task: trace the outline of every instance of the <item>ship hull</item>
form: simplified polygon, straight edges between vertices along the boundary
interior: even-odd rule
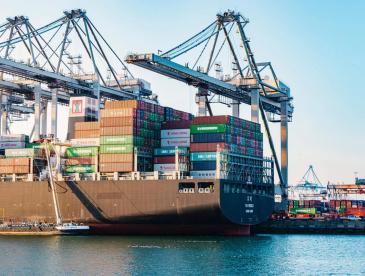
[[[221,180],[186,180],[124,180],[114,181],[110,180],[100,181],[56,182],[57,192],[63,221],[71,221],[90,225],[91,233],[100,234],[198,234],[245,235],[250,234],[250,225],[254,225],[265,221],[270,215],[274,206],[273,197],[249,193],[243,190],[234,189],[240,183],[234,183]],[[50,188],[47,182],[0,182],[0,218],[6,222],[12,221],[19,222],[55,222],[55,217]],[[198,190],[202,182],[204,187],[210,186],[212,190]],[[181,187],[194,187],[187,190]]]

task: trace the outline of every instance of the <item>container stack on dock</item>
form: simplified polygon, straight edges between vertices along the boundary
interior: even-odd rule
[[[223,151],[229,154],[228,163],[234,156],[245,157],[253,159],[263,160],[263,138],[259,124],[230,116],[205,116],[194,118],[191,127],[191,145],[190,150],[191,176],[205,178],[203,177],[214,178],[216,173],[216,164],[217,152]],[[228,168],[221,168],[222,172]],[[236,162],[243,162],[241,160],[235,161]]]
[[[138,166],[137,170],[144,171],[153,171],[153,148],[160,146],[160,132],[161,124],[164,119],[164,108],[160,106],[142,101],[136,100],[127,100],[125,101],[109,101],[105,103],[105,109],[101,111],[100,125],[101,129],[100,145],[100,172],[130,172],[135,170],[135,166],[134,157],[138,158],[136,165]]]
[[[188,169],[190,138],[190,130],[191,120],[178,120],[174,121],[168,121],[163,123],[161,127],[161,148],[155,148],[154,153],[154,171],[160,171],[164,172],[175,171],[187,171]]]

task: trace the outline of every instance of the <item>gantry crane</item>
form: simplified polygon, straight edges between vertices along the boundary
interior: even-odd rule
[[[95,26],[87,15],[85,10],[77,9],[78,10],[65,11],[63,16],[58,19],[38,28],[34,27],[28,18],[24,16],[18,16],[7,18],[7,22],[0,26],[0,76],[1,126],[2,134],[6,133],[8,114],[26,114],[35,113],[34,139],[38,139],[41,133],[40,123],[47,114],[47,103],[51,101],[51,134],[57,137],[57,104],[68,104],[70,96],[83,95],[99,99],[103,98],[112,99],[130,99],[149,98],[152,93],[148,85],[145,81],[135,78],[104,37]],[[87,77],[76,74],[68,62],[72,58],[75,51],[83,51],[87,59],[85,66],[91,68],[92,73]],[[117,75],[121,71],[125,72],[126,77],[122,79]],[[104,76],[108,72],[113,81],[107,81]],[[42,126],[42,132],[46,131]],[[20,56],[24,60],[19,60]]]
[[[256,62],[248,39],[245,32],[245,26],[249,23],[248,19],[233,11],[228,11],[218,15],[214,21],[201,31],[177,46],[161,54],[136,54],[128,55],[126,59],[128,63],[136,65],[188,84],[197,87],[196,99],[198,106],[198,115],[203,116],[208,113],[212,115],[211,103],[218,98],[218,102],[232,105],[232,115],[239,117],[240,113],[240,103],[251,105],[251,120],[259,123],[259,113],[265,129],[282,189],[283,198],[287,197],[288,168],[288,123],[291,119],[293,111],[292,100],[289,87],[280,81],[277,77],[270,62]],[[232,76],[224,78],[211,76],[212,66],[220,66],[217,58],[222,50],[223,46],[227,44],[233,63],[235,72]],[[269,123],[266,113],[279,116],[279,119],[270,120],[281,123],[281,165],[279,163],[270,130]],[[188,62],[183,65],[174,61],[200,47],[200,49],[195,60],[190,67]],[[235,47],[235,39],[232,33],[232,29],[236,29],[241,47]],[[263,72],[271,74],[271,78],[267,79],[262,76]],[[196,65],[200,62],[206,62],[206,68]],[[204,53],[208,54],[204,61]]]

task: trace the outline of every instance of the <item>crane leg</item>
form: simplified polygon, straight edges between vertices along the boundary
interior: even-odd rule
[[[39,140],[40,138],[40,120],[41,106],[40,87],[35,87],[34,92],[35,99],[34,106],[34,134],[33,139],[35,140]]]
[[[240,116],[240,105],[239,101],[233,100],[231,104],[232,108],[232,116],[239,118]]]
[[[58,90],[56,89],[51,89],[52,93],[51,112],[51,134],[53,134],[56,139],[57,137],[57,98]]]
[[[196,102],[198,105],[198,116],[206,116],[207,114],[207,100],[208,90],[200,87],[198,88],[198,92],[196,95]]]
[[[1,97],[0,95],[1,101],[1,135],[6,135],[7,133],[7,116],[8,116],[6,108],[7,102],[7,96],[1,93]]]
[[[260,102],[259,95],[260,97],[259,92],[258,90],[252,90],[251,93],[251,121],[257,123],[259,123],[259,100]]]
[[[40,115],[41,127],[41,134],[43,135],[47,135],[47,121],[48,101],[45,101],[43,104],[42,111]]]
[[[288,184],[288,103],[287,101],[283,101],[282,103],[281,101],[281,126],[280,130],[281,136],[281,170],[285,187],[287,190]]]

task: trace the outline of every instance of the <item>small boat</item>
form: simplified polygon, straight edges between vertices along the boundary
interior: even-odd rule
[[[62,233],[73,234],[84,233],[91,229],[90,228],[90,227],[86,225],[74,223],[73,222],[69,223],[65,223],[57,225],[55,228]]]

